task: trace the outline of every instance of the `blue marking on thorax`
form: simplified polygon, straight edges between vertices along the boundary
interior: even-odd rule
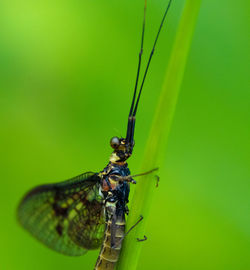
[[[127,166],[113,165],[113,167],[109,173],[110,174],[115,174],[123,176],[126,176],[130,175],[130,171],[128,167]]]

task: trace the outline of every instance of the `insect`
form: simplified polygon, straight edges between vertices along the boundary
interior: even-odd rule
[[[145,0],[141,45],[134,92],[129,113],[126,137],[124,138],[113,137],[110,142],[113,151],[109,159],[108,165],[99,173],[87,172],[66,181],[59,183],[43,185],[36,187],[27,193],[19,204],[17,214],[20,224],[26,229],[35,237],[50,248],[61,253],[72,256],[84,255],[89,250],[101,248],[94,270],[100,270],[104,269],[109,270],[114,269],[116,263],[118,259],[123,239],[130,230],[141,221],[142,217],[138,220],[138,222],[125,233],[125,216],[128,212],[127,204],[129,199],[130,183],[135,184],[134,177],[144,175],[152,172],[156,169],[136,175],[131,175],[126,161],[132,154],[135,143],[134,136],[136,114],[141,95],[142,90],[155,47],[165,19],[171,4],[170,0],[167,6],[154,42],[153,48],[149,57],[138,94],[137,93],[143,47],[145,25],[146,5]],[[144,239],[136,239],[139,241],[147,240],[145,236]]]

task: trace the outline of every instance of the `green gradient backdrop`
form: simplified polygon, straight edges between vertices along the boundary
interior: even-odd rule
[[[128,109],[135,77],[140,38],[141,23],[143,11],[143,0],[116,1],[86,0],[32,0],[0,0],[0,41],[1,179],[0,198],[1,222],[0,269],[20,270],[92,269],[98,252],[89,252],[86,256],[75,258],[65,257],[46,248],[32,238],[17,225],[15,219],[15,210],[21,196],[30,188],[41,183],[60,181],[88,170],[99,171],[106,165],[110,153],[109,140],[111,136],[124,134]],[[250,270],[250,154],[250,93],[247,87],[249,76],[249,21],[250,1],[216,0],[204,1],[202,4],[167,149],[160,172],[161,182],[152,206],[151,216],[147,228],[148,241],[144,242],[139,270],[156,269],[185,270]],[[162,33],[146,84],[138,114],[135,155],[129,161],[132,172],[137,173],[140,167],[147,136],[168,61],[170,51],[184,0],[175,0],[172,7],[167,26]],[[149,53],[166,1],[159,0],[148,3],[145,55]]]

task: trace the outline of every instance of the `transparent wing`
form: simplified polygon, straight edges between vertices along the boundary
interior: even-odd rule
[[[82,255],[89,249],[96,249],[101,245],[105,229],[104,210],[102,203],[102,199],[99,194],[100,178],[96,173],[88,172],[63,182],[39,186],[31,190],[22,200],[18,208],[17,214],[20,224],[39,240],[52,249],[64,254],[72,256]]]

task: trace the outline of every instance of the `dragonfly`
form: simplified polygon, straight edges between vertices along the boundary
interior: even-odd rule
[[[32,189],[24,196],[19,205],[17,211],[18,222],[35,237],[48,247],[60,253],[71,256],[77,256],[85,254],[87,251],[100,248],[100,252],[94,268],[96,270],[110,270],[114,269],[122,246],[123,239],[131,229],[141,221],[143,217],[125,233],[126,217],[129,211],[127,204],[129,200],[130,184],[136,184],[135,177],[151,173],[156,169],[132,176],[128,167],[127,160],[132,154],[135,145],[134,136],[136,115],[144,83],[155,48],[160,33],[170,7],[172,0],[168,2],[155,39],[142,79],[140,88],[138,88],[143,50],[147,2],[145,1],[140,51],[134,90],[128,118],[126,137],[116,137],[111,138],[110,143],[113,151],[109,159],[108,165],[99,173],[91,172],[84,173],[63,182],[42,185]]]

